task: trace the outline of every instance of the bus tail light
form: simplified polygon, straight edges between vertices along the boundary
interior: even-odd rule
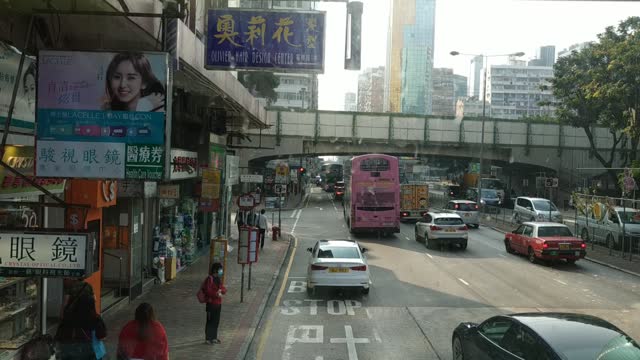
[[[401,212],[401,217],[408,217],[409,215],[409,213],[407,212]]]

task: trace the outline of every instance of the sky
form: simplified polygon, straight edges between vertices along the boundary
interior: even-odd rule
[[[630,16],[640,16],[640,2],[588,1],[535,1],[513,0],[436,0],[436,12],[434,66],[453,68],[455,73],[469,77],[471,56],[453,56],[448,53],[454,50],[463,53],[491,55],[524,52],[523,61],[535,58],[536,49],[545,45],[555,45],[557,53],[573,44],[594,40],[608,26],[615,25]],[[319,108],[323,110],[343,110],[345,92],[357,92],[357,80],[359,71],[344,70],[345,3],[318,3],[317,9],[327,11],[325,73],[319,76]],[[388,19],[391,0],[361,0],[364,4],[362,34],[362,70],[386,64]],[[506,64],[506,57],[497,57],[490,60],[489,64]]]

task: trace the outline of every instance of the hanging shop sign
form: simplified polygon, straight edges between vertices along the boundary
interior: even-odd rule
[[[239,184],[239,157],[232,155],[227,155],[226,158],[226,184],[230,186],[231,185],[235,185]]]
[[[208,11],[205,68],[214,70],[265,69],[272,71],[297,71],[324,73],[325,27],[325,12],[291,10],[235,9],[214,9]]]
[[[36,178],[34,175],[35,156],[34,147],[26,146],[6,146],[3,157],[3,161],[10,166],[33,180],[39,185],[53,193],[59,193],[64,192],[65,180],[60,178]],[[25,196],[40,195],[43,193],[22,178],[17,176],[3,167],[0,167],[0,197],[8,197]]]
[[[240,175],[240,181],[243,183],[263,183],[263,175],[247,174],[242,174],[244,175]]]
[[[86,266],[88,243],[87,245],[88,235],[77,233],[46,233],[30,232],[12,233],[0,232],[0,276],[25,277],[34,276],[57,277],[83,277],[86,273]]]
[[[167,90],[167,54],[144,52],[87,52],[42,50],[38,57],[39,72],[38,77],[36,146],[38,150],[36,173],[37,177],[49,177],[158,180],[162,178],[165,153],[165,113]],[[124,72],[133,78],[124,87],[120,81]]]
[[[287,163],[281,162],[276,165],[275,172],[275,183],[278,184],[287,184],[289,179],[288,179],[290,171],[289,169],[289,165]]]
[[[253,209],[256,205],[255,200],[251,194],[247,193],[246,193],[239,196],[237,202],[238,207],[242,210],[249,210]]]
[[[161,185],[159,186],[158,187],[158,195],[160,199],[178,199],[179,197],[179,185]]]
[[[143,186],[144,198],[149,198],[156,197],[158,193],[158,187],[157,182],[150,181],[146,181]]]
[[[15,83],[19,81],[10,127],[10,131],[18,131],[24,133],[33,133],[36,107],[36,63],[34,57],[26,56],[23,65],[22,72],[18,74],[19,63],[21,56],[21,52],[14,47],[0,40],[0,122],[4,123],[8,115],[11,100]]]
[[[178,149],[171,149],[171,160],[170,179],[174,180],[181,179],[196,178],[198,175],[198,154],[195,152]]]
[[[117,184],[118,197],[123,198],[142,198],[144,195],[144,185],[142,181],[130,180],[120,180]]]

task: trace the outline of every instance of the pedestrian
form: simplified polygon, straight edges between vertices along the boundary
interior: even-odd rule
[[[237,225],[238,229],[238,233],[240,233],[240,228],[245,224],[244,217],[244,212],[240,209],[239,208],[236,214],[236,218],[235,221]]]
[[[268,220],[265,214],[265,209],[261,209],[260,213],[258,216],[258,225],[260,237],[260,249],[263,249],[265,241],[266,229],[267,231],[268,225]]]
[[[69,303],[65,306],[64,315],[58,328],[55,337],[58,347],[57,360],[91,360],[102,359],[105,355],[95,352],[101,344],[102,348],[100,351],[104,351],[104,345],[101,340],[107,336],[106,327],[101,317],[97,314],[96,309],[95,297],[81,292],[77,297],[71,299]]]
[[[205,331],[205,343],[210,344],[220,344],[220,341],[218,337],[218,327],[220,322],[222,297],[227,291],[222,282],[223,269],[221,264],[217,262],[212,264],[210,274],[204,282],[202,286],[206,297],[206,313],[207,315]]]
[[[136,308],[135,315],[135,319],[128,322],[123,328],[120,333],[118,343],[118,359],[169,360],[169,355],[168,342],[166,332],[163,326],[156,318],[153,307],[148,303],[142,303]]]

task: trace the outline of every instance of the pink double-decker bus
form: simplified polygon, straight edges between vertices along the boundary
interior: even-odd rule
[[[344,215],[350,232],[377,232],[385,236],[400,232],[399,162],[396,157],[382,154],[368,154],[354,157],[344,162],[344,181],[345,185],[344,204]]]

